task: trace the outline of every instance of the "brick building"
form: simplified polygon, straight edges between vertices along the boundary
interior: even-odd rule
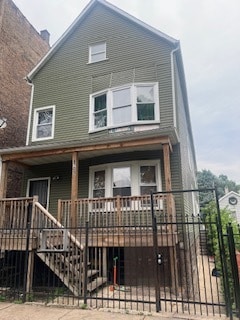
[[[24,78],[28,73],[38,62],[49,49],[49,35],[47,31],[42,31],[40,35],[28,21],[17,7],[12,0],[0,0],[0,149],[25,145],[26,139],[28,115],[31,93],[31,87],[25,82]],[[13,197],[19,194],[20,185],[19,183],[22,172],[21,168],[15,167],[10,167],[9,177],[12,182],[7,192],[8,196]]]

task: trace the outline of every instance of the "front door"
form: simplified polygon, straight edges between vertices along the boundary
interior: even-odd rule
[[[45,178],[41,179],[33,179],[29,180],[29,186],[28,191],[29,189],[28,196],[31,197],[32,197],[36,195],[38,196],[38,201],[47,209],[48,209],[49,191],[49,182],[50,182],[49,178]]]

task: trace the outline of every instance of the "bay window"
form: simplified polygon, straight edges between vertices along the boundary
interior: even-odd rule
[[[90,95],[90,107],[89,128],[90,132],[104,129],[121,127],[140,124],[153,123],[159,123],[159,108],[158,85],[157,83],[138,83],[124,86],[110,89]]]
[[[89,197],[92,198],[105,197],[126,196],[148,195],[152,192],[159,191],[161,190],[160,165],[160,160],[150,160],[148,161],[134,161],[101,165],[90,167],[89,186]]]

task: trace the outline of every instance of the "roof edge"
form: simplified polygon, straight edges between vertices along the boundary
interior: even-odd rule
[[[31,71],[27,75],[26,79],[30,82],[38,72],[45,64],[54,54],[65,40],[68,34],[70,34],[77,24],[81,22],[84,18],[87,13],[98,3],[114,11],[120,15],[123,16],[138,25],[153,33],[159,37],[165,40],[175,46],[178,45],[179,41],[173,38],[153,27],[144,22],[128,13],[104,0],[91,0],[88,4],[77,17],[61,36],[54,44],[50,50],[47,53]]]
[[[230,191],[224,195],[220,198],[219,197],[219,201],[221,201],[230,196],[230,195],[234,195],[240,198],[240,194],[234,191]]]

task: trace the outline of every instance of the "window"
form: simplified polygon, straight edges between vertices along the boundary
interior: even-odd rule
[[[100,197],[105,197],[105,170],[100,170],[102,171],[95,171],[94,174],[93,194],[94,199],[95,198]]]
[[[138,86],[137,89],[137,120],[141,121],[142,120],[154,120],[154,91],[153,86]]]
[[[112,193],[114,197],[118,195],[123,196],[131,196],[131,182],[130,171],[130,167],[121,167],[119,168],[113,168],[113,191]]]
[[[103,129],[110,128],[122,127],[136,124],[155,123],[159,122],[159,108],[158,87],[157,83],[150,83],[148,84],[134,84],[127,86],[106,90],[90,96],[90,119],[89,128],[90,132]]]
[[[101,43],[94,44],[89,46],[89,63],[92,63],[104,60],[106,59],[106,42],[99,42]]]
[[[131,121],[131,93],[130,88],[126,88],[122,89],[113,91],[113,110],[112,115],[113,119],[112,121],[115,126],[115,124],[130,123]]]
[[[118,195],[122,196],[147,195],[152,192],[161,190],[160,167],[159,160],[150,160],[148,161],[134,161],[119,163],[113,163],[91,167],[90,172],[89,197],[114,197]]]
[[[34,115],[33,126],[33,130],[32,139],[33,141],[37,140],[41,140],[52,139],[53,137],[54,131],[55,111],[55,106],[50,106],[48,107],[47,107],[35,109]]]
[[[140,166],[140,194],[142,195],[149,194],[152,192],[156,192],[157,190],[156,170],[156,167],[154,166],[149,166],[143,165],[145,166]]]
[[[99,128],[106,127],[107,125],[107,117],[106,94],[101,95],[97,96],[94,99],[94,126],[95,128]]]

